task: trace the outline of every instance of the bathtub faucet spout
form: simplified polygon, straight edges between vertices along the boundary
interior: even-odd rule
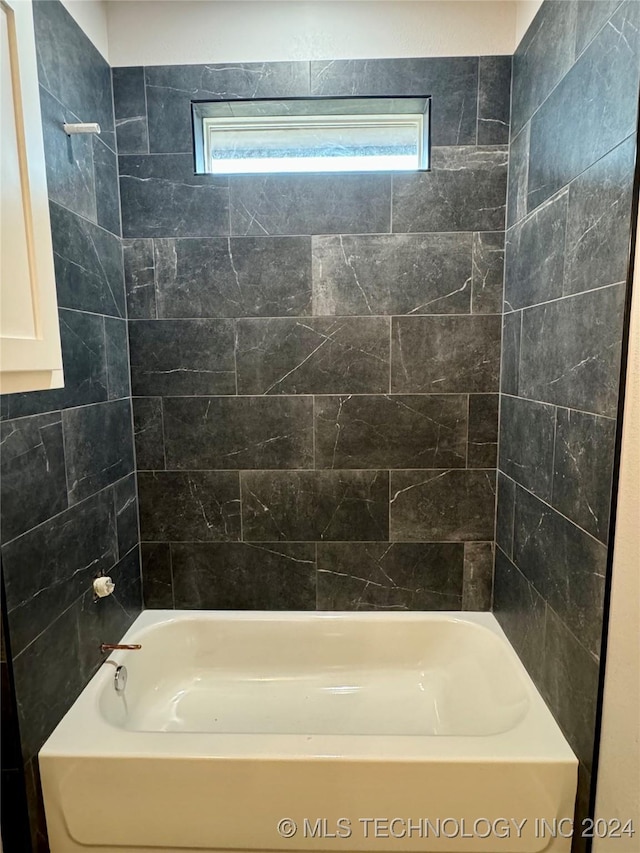
[[[106,653],[117,650],[138,650],[142,648],[141,644],[120,644],[102,643],[100,647],[102,653]]]

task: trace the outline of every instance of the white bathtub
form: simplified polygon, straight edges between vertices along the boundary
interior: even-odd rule
[[[578,762],[491,613],[302,613],[145,611],[122,640],[142,644],[141,651],[117,651],[109,659],[127,665],[126,701],[114,691],[114,666],[103,665],[42,748],[40,762],[51,853],[176,853],[180,851],[445,851],[449,853],[526,853],[569,850],[566,828],[554,840],[540,822],[572,817]]]

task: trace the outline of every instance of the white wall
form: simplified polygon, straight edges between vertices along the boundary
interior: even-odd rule
[[[515,46],[516,3],[505,0],[374,0],[343,0],[339,2],[306,0],[230,0],[111,0],[108,4],[108,26],[110,61],[115,66],[322,59],[511,54]]]
[[[514,50],[519,44],[541,5],[544,0],[517,0],[516,5],[515,34],[514,45]]]
[[[107,23],[107,4],[102,0],[62,0],[63,4],[81,28],[107,61],[109,61],[108,30]]]
[[[621,461],[608,640],[603,720],[597,791],[596,818],[609,819],[633,820],[636,833],[635,837],[608,838],[596,841],[594,847],[596,853],[636,853],[640,848],[640,537],[640,375],[640,244],[636,256],[628,367],[625,402]]]

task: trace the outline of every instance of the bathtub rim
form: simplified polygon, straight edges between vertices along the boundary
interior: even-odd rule
[[[113,667],[101,665],[39,751],[39,757],[74,756],[78,757],[192,759],[359,761],[405,761],[515,762],[578,764],[575,756],[517,654],[492,613],[468,611],[417,611],[385,612],[317,611],[145,610],[140,613],[122,638],[123,643],[143,642],[145,633],[162,625],[185,621],[233,620],[242,622],[309,621],[336,622],[340,621],[371,622],[453,622],[477,625],[499,637],[528,695],[529,707],[522,720],[509,730],[494,735],[381,735],[325,734],[320,735],[244,733],[238,734],[187,732],[146,732],[127,730],[106,720],[99,707],[100,695],[113,675]],[[136,652],[115,651],[107,659],[117,664],[126,664],[127,656]]]

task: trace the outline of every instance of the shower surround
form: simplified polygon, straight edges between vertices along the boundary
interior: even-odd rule
[[[179,66],[113,69],[142,541],[144,598],[147,607],[303,609],[489,609],[491,604],[510,78],[511,57],[275,63],[231,66]],[[432,94],[432,172],[406,175],[194,176],[190,126],[190,99],[345,95]]]

